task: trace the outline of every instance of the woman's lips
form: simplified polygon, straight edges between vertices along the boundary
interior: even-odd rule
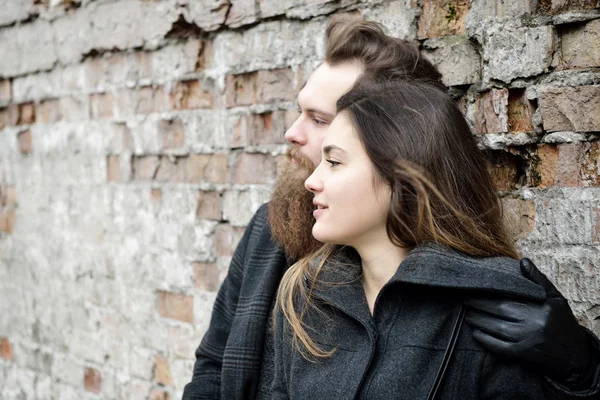
[[[328,208],[328,207],[321,206],[317,206],[317,210],[316,208],[313,212],[313,216],[316,218],[323,214]]]

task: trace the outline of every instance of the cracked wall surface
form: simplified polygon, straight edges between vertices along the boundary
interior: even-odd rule
[[[600,1],[589,0],[0,0],[0,359],[0,398],[9,399],[177,399],[191,377],[195,349],[207,328],[216,291],[225,276],[232,253],[254,211],[269,198],[285,148],[283,133],[297,117],[295,95],[324,55],[324,35],[328,20],[344,13],[383,22],[393,35],[413,41],[443,74],[443,80],[473,126],[505,206],[505,217],[521,253],[534,260],[565,294],[581,324],[600,334]]]

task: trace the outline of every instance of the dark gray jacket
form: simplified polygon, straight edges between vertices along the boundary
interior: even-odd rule
[[[292,345],[290,328],[280,311],[276,319],[275,342],[275,358],[276,374],[273,386],[273,399],[425,399],[433,382],[451,334],[454,311],[463,298],[475,294],[515,296],[537,300],[545,299],[545,291],[521,275],[518,262],[508,258],[473,258],[430,244],[415,248],[401,264],[393,278],[384,287],[377,298],[373,317],[369,312],[360,278],[360,260],[351,248],[343,252],[345,267],[327,261],[322,279],[328,282],[353,282],[337,284],[319,285],[314,293],[323,313],[309,312],[305,320],[315,340],[325,349],[337,348],[333,356],[323,361],[308,362]],[[473,339],[470,326],[464,323],[441,389],[441,399],[544,399],[543,378],[519,365],[505,361],[487,352]]]

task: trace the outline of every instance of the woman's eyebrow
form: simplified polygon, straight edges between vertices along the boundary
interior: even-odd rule
[[[347,151],[340,147],[332,144],[333,145],[328,145],[323,147],[323,152],[325,155],[329,155],[329,153],[333,150],[339,150],[343,152],[343,153],[347,153]]]

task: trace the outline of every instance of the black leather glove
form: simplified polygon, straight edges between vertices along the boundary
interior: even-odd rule
[[[590,342],[583,329],[577,322],[566,300],[551,282],[536,267],[529,259],[523,258],[520,264],[522,274],[531,281],[543,287],[548,295],[546,301],[541,303],[531,301],[504,298],[486,299],[472,299],[467,302],[468,309],[466,319],[474,328],[473,337],[487,349],[502,356],[506,356],[519,363],[529,364],[557,383],[578,387],[591,379],[593,373]]]

